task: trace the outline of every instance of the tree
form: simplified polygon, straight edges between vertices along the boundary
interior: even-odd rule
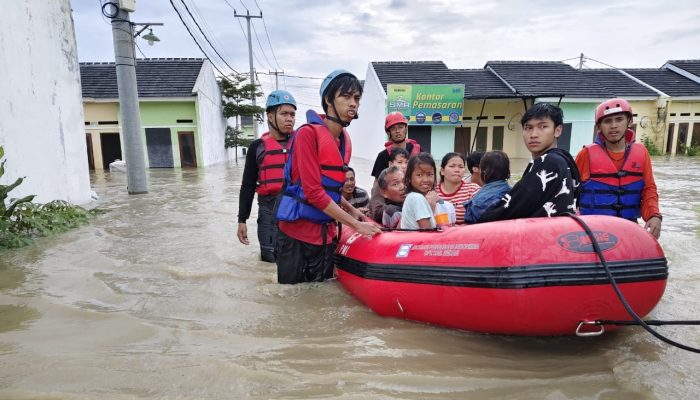
[[[219,79],[219,84],[221,89],[222,95],[223,114],[227,118],[243,116],[250,116],[257,121],[262,121],[262,115],[265,109],[259,106],[254,106],[249,102],[253,94],[257,97],[262,96],[262,92],[260,92],[258,86],[250,83],[246,83],[247,79],[243,74],[238,74]],[[226,130],[226,135],[224,144],[226,148],[236,147],[240,145],[244,144],[240,137],[242,131],[237,127],[232,127],[228,126]]]

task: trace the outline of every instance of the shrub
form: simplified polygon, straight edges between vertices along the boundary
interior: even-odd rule
[[[654,142],[648,137],[643,137],[642,142],[647,149],[650,155],[655,156],[662,154]]]
[[[21,247],[32,243],[32,237],[39,236],[46,236],[68,230],[88,222],[89,216],[99,213],[97,209],[89,211],[61,200],[57,200],[44,204],[38,204],[31,202],[36,195],[31,195],[18,199],[8,198],[10,192],[22,183],[24,178],[19,178],[9,185],[0,185],[0,249]],[[0,164],[0,178],[4,173],[5,159]],[[0,145],[0,159],[4,158],[4,149]]]

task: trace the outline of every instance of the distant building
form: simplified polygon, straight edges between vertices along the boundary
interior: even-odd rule
[[[149,168],[200,167],[226,162],[229,158],[229,151],[224,148],[226,123],[222,113],[220,92],[210,61],[199,58],[137,59],[136,70],[142,131],[146,164]],[[123,149],[120,122],[119,103],[115,63],[80,63],[87,149],[90,168],[97,170],[108,169],[109,164],[116,159],[123,159]]]
[[[81,104],[80,79],[74,28],[69,0],[28,0],[5,6],[0,16],[0,51],[3,55],[0,65],[0,86],[3,92],[0,101],[0,146],[4,146],[6,163],[4,174],[0,180],[5,185],[20,177],[25,177],[24,183],[9,193],[11,197],[17,198],[32,194],[36,195],[35,201],[43,203],[57,199],[66,200],[76,204],[89,203],[91,196],[85,137],[83,133],[83,112]]]
[[[563,62],[521,61],[490,61],[481,69],[450,69],[441,61],[370,62],[366,74],[360,116],[349,128],[355,141],[364,145],[354,147],[353,154],[363,158],[374,159],[386,140],[383,125],[386,110],[387,84],[465,84],[463,117],[460,125],[437,125],[410,123],[408,131],[409,137],[417,141],[437,159],[451,151],[467,153],[474,150],[502,150],[517,158],[529,158],[530,154],[522,143],[520,119],[527,108],[537,102],[548,102],[560,105],[564,112],[564,132],[557,145],[575,155],[584,145],[592,142],[594,133],[594,109],[601,101],[614,97],[622,97],[630,101],[635,112],[634,125],[638,140],[646,138],[655,144],[662,153],[675,154],[692,145],[700,145],[700,60],[668,61],[662,68],[632,69],[577,69]]]

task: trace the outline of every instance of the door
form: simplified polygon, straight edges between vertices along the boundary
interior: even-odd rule
[[[492,150],[503,150],[504,134],[504,127],[502,126],[494,126],[493,129],[493,135]]]
[[[408,131],[408,137],[418,142],[421,147],[421,151],[430,153],[431,135],[431,126],[409,126]]]
[[[675,124],[673,123],[669,123],[668,128],[667,139],[666,152],[667,154],[671,154],[673,145],[673,140]]]
[[[94,157],[92,145],[91,134],[87,133],[86,134],[86,141],[88,160],[89,170],[95,170],[94,161]]]
[[[473,150],[483,152],[487,151],[487,131],[488,131],[487,127],[479,127],[477,130],[476,139],[475,137],[476,142],[474,145]]]
[[[148,159],[150,168],[171,168],[174,166],[171,137],[169,128],[146,128],[146,139]]]
[[[118,133],[100,133],[101,149],[102,153],[103,165],[103,169],[109,171],[109,164],[118,159],[123,161],[121,151],[120,138]]]
[[[194,137],[194,132],[178,132],[179,149],[180,151],[181,167],[197,167],[195,142]]]
[[[561,134],[557,142],[557,148],[559,148],[570,152],[571,138],[572,127],[572,123],[565,123]]]
[[[471,127],[460,127],[455,129],[454,150],[455,152],[464,154],[466,155],[470,153],[471,137]]]
[[[677,153],[684,154],[686,153],[688,135],[689,123],[680,123],[678,130],[677,149]]]

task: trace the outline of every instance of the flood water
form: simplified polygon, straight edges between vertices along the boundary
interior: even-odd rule
[[[150,190],[148,195],[128,196],[124,174],[96,173],[90,178],[100,198],[96,205],[106,211],[89,225],[18,250],[0,252],[0,398],[15,399],[479,399],[694,399],[700,398],[700,355],[673,348],[634,326],[594,338],[559,337],[537,338],[480,335],[378,316],[346,292],[336,281],[289,286],[277,285],[275,264],[260,263],[253,217],[248,223],[252,246],[239,245],[235,234],[239,187],[244,160],[237,165],[218,166],[200,170],[149,170]],[[669,262],[669,281],[664,297],[649,319],[700,319],[700,159],[682,158],[656,158],[654,166],[664,217],[661,242]],[[658,330],[678,341],[700,348],[700,327],[662,327]],[[369,186],[371,161],[353,160],[360,185]]]

